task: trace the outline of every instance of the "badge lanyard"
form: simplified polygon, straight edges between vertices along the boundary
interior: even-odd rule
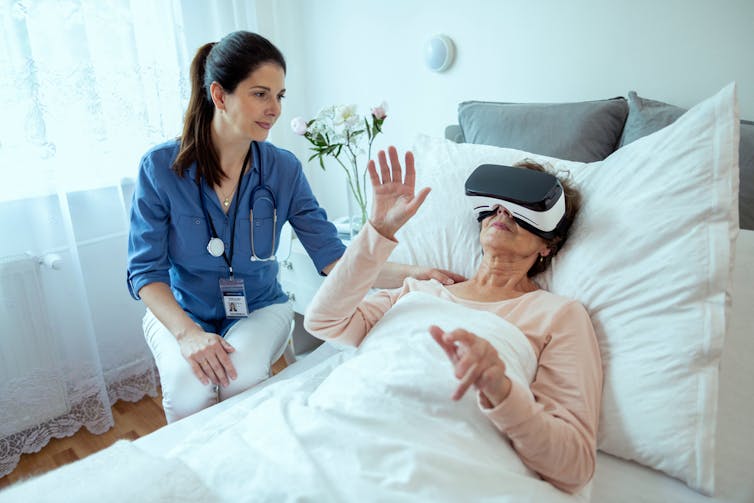
[[[205,218],[210,239],[207,246],[207,251],[214,257],[223,257],[229,269],[229,279],[219,279],[221,294],[227,318],[242,318],[248,316],[248,312],[243,279],[235,280],[233,272],[232,262],[234,251],[234,242],[236,222],[242,189],[243,174],[249,162],[255,142],[252,141],[243,163],[239,176],[236,193],[233,198],[235,203],[233,210],[233,215],[230,233],[230,242],[229,253],[226,253],[224,243],[219,237],[213,222],[206,208],[205,198],[202,188],[204,180],[200,177],[199,189],[201,207]]]

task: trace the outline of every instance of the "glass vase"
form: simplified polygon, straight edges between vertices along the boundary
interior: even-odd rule
[[[349,230],[349,236],[351,240],[359,233],[366,222],[367,218],[366,201],[364,201],[364,206],[360,205],[358,199],[350,188],[347,190],[348,204],[347,208],[348,210],[348,219],[350,223]]]

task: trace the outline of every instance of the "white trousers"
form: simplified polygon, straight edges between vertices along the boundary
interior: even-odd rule
[[[182,355],[176,338],[148,309],[143,319],[143,329],[147,343],[153,354],[160,375],[164,410],[168,424],[242,392],[270,377],[271,366],[282,354],[289,337],[293,318],[292,306],[288,302],[268,306],[250,313],[249,317],[239,320],[226,332],[225,339],[236,349],[229,356],[237,372],[237,379],[230,381],[228,387],[217,386],[211,383],[204,386],[194,374],[188,362]]]

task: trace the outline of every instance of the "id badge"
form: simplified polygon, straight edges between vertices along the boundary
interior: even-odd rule
[[[247,303],[245,295],[245,288],[243,279],[220,279],[219,281],[225,312],[227,318],[241,318],[248,317]]]

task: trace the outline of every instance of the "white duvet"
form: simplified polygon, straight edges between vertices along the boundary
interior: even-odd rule
[[[274,384],[221,414],[166,453],[164,467],[173,466],[184,478],[188,466],[204,499],[233,502],[252,501],[286,502],[443,501],[493,501],[500,502],[585,501],[585,494],[571,496],[561,492],[525,467],[507,440],[480,411],[473,389],[458,403],[449,399],[457,384],[450,362],[428,333],[428,327],[434,323],[447,330],[462,327],[490,340],[506,363],[511,378],[528,385],[535,374],[536,362],[530,343],[517,328],[493,314],[470,309],[420,292],[404,296],[372,330],[359,349],[340,353],[292,379]],[[146,484],[141,488],[147,501],[169,488],[171,477],[167,475],[159,487]],[[107,498],[119,500],[118,492],[110,481]],[[132,486],[152,479],[130,480]]]

